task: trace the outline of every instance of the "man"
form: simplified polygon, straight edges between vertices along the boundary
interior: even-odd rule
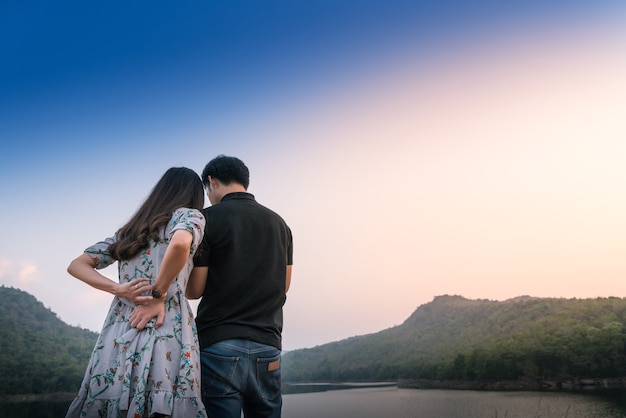
[[[256,202],[254,196],[247,192],[249,181],[249,170],[242,161],[234,157],[220,155],[209,162],[203,170],[202,177],[211,206],[203,210],[206,221],[205,233],[186,292],[188,299],[202,298],[198,307],[196,322],[201,352],[202,398],[209,416],[219,418],[240,418],[242,409],[246,418],[280,417],[282,406],[281,383],[281,339],[283,320],[282,310],[291,279],[293,246],[291,230],[279,215]]]

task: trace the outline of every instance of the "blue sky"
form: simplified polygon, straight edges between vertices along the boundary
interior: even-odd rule
[[[620,187],[626,179],[623,111],[626,106],[624,4],[619,1],[574,2],[570,1],[323,1],[282,1],[104,2],[4,2],[0,7],[0,192],[4,198],[0,213],[5,239],[0,242],[0,283],[30,291],[65,321],[98,330],[110,300],[68,276],[64,269],[85,247],[113,233],[129,217],[167,167],[185,165],[200,172],[207,161],[221,152],[241,157],[251,168],[251,193],[284,216],[293,229],[296,245],[293,287],[286,307],[285,348],[299,348],[379,330],[402,322],[418,306],[443,293],[500,300],[524,294],[548,297],[622,296],[625,264],[621,259],[626,231]]]

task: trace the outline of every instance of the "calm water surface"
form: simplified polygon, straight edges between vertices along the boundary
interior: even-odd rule
[[[616,395],[610,397],[582,394],[543,392],[494,392],[400,389],[393,387],[379,388],[354,389],[302,394],[284,395],[283,418],[448,418],[554,418],[558,417],[577,418],[626,418],[626,394]]]
[[[586,394],[543,392],[492,392],[402,389],[394,387],[348,389],[309,393],[287,394],[283,396],[283,418],[558,418],[626,418],[626,393],[609,396],[601,396]],[[59,418],[64,416],[70,401],[56,402],[0,403],[0,418]]]

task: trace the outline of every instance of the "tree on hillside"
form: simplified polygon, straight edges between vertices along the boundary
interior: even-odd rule
[[[1,286],[0,291],[0,333],[4,336],[0,340],[0,394],[34,394],[77,391],[81,381],[98,334],[82,328],[69,326],[61,321],[56,315],[33,296],[18,289]]]
[[[289,381],[386,380],[401,378],[457,380],[512,380],[523,378],[570,377],[574,378],[626,376],[626,300],[621,298],[571,299],[524,297],[502,302],[483,300],[470,300],[457,296],[440,296],[428,304],[421,306],[401,325],[373,334],[348,339],[310,349],[293,351],[284,355],[284,380]]]

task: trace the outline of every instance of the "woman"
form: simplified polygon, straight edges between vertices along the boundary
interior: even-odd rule
[[[160,416],[186,418],[207,416],[201,400],[198,343],[193,314],[185,295],[185,289],[193,265],[192,258],[203,237],[205,221],[200,211],[204,205],[204,192],[201,180],[194,171],[184,167],[168,169],[136,213],[114,236],[87,248],[84,253],[71,262],[67,272],[93,287],[115,295],[93,352],[78,395],[69,407],[66,417],[147,417]],[[119,284],[100,274],[97,270],[108,266],[118,261]]]

